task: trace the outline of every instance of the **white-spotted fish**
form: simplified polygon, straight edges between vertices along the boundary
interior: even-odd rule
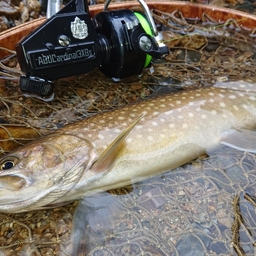
[[[182,165],[217,147],[221,142],[244,150],[248,148],[255,149],[255,140],[254,133],[249,132],[256,126],[256,84],[241,82],[230,82],[211,87],[178,92],[140,102],[110,112],[102,113],[79,122],[67,126],[47,136],[43,137],[17,149],[0,160],[0,212],[21,212],[60,205],[85,196],[137,182]],[[246,137],[253,135],[249,140],[253,145],[246,145],[243,136],[245,130]],[[239,146],[233,141],[235,137],[232,131],[239,134]],[[229,140],[231,133],[233,140]]]

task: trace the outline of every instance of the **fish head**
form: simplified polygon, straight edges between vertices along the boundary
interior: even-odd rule
[[[40,209],[50,204],[61,197],[71,189],[81,177],[86,170],[89,169],[96,158],[96,153],[92,144],[90,141],[75,135],[65,134],[54,134],[27,144],[0,159],[0,212],[19,212],[31,210]]]

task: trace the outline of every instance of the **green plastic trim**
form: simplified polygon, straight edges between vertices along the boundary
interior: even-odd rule
[[[153,36],[153,33],[149,24],[145,17],[140,13],[136,12],[134,12],[135,16],[137,17],[140,22],[140,23],[144,30],[145,30],[146,34],[150,34],[148,35]],[[152,59],[152,56],[148,54],[146,56],[144,67],[147,67],[150,63]]]

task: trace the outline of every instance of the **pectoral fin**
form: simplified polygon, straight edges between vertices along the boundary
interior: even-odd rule
[[[105,241],[106,237],[110,237],[118,222],[120,223],[123,216],[124,208],[121,204],[116,198],[116,197],[106,192],[104,192],[94,196],[83,198],[79,203],[76,209],[73,219],[73,225],[71,237],[72,251],[72,255],[91,255],[90,252],[93,248],[91,248],[96,242],[98,246],[103,246]]]
[[[228,146],[242,151],[246,151],[254,153],[256,153],[256,131],[254,131],[247,129],[233,130],[233,129],[229,132],[222,138],[221,143]]]
[[[108,169],[112,166],[118,154],[124,145],[125,138],[126,138],[138,122],[142,119],[144,115],[141,115],[139,118],[123,131],[118,136],[107,148],[95,162],[91,168],[91,170],[98,172]]]

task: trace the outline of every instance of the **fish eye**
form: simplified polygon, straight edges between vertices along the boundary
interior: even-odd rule
[[[17,159],[15,158],[12,159],[10,158],[7,159],[2,161],[2,163],[0,165],[0,169],[3,170],[7,170],[13,168],[17,162]]]
[[[2,170],[6,170],[12,168],[14,166],[14,162],[9,160],[8,160],[2,164],[1,168]]]

